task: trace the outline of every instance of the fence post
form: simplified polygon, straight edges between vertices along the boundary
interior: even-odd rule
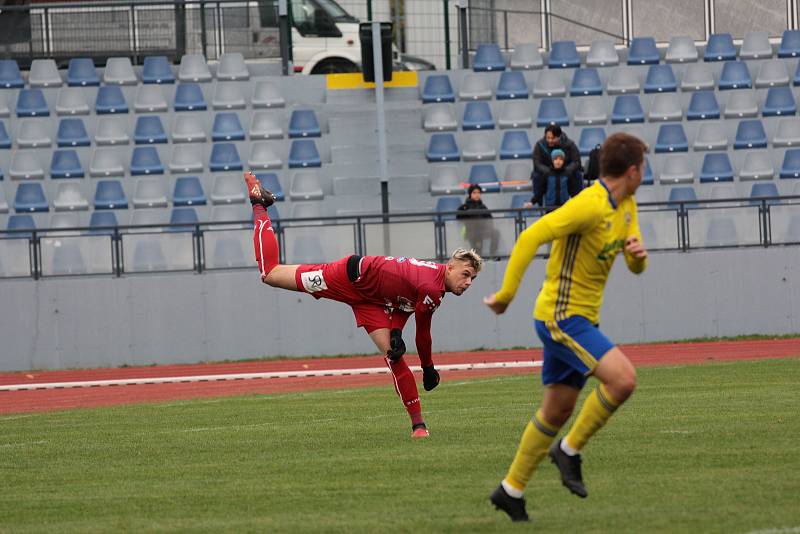
[[[372,7],[372,0],[367,0],[367,19],[368,21],[372,21],[373,14]]]
[[[461,45],[462,61],[462,69],[469,69],[469,48],[468,29],[467,12],[468,0],[457,0],[457,4],[459,11],[459,25]]]
[[[445,65],[447,70],[451,70],[451,53],[450,36],[449,13],[449,0],[443,0],[444,24],[445,52],[446,60]]]
[[[279,33],[282,68],[282,74],[285,76],[290,74],[291,52],[291,25],[289,21],[289,8],[287,0],[279,0],[278,5]]]
[[[205,57],[207,57],[207,44],[208,46],[207,37],[206,19],[205,6],[205,0],[200,0],[200,16],[201,38],[201,45],[202,49],[201,54]]]

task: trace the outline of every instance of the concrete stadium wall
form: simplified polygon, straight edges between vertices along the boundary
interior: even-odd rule
[[[277,356],[370,353],[375,351],[367,336],[355,328],[351,313],[343,304],[314,299],[308,295],[272,289],[260,283],[256,270],[217,273],[148,275],[120,278],[88,278],[11,281],[0,282],[0,370],[49,369],[192,362]],[[648,271],[640,277],[629,274],[620,258],[607,285],[601,327],[614,341],[623,343],[751,334],[783,334],[800,332],[800,247],[732,250],[653,254]],[[494,317],[481,303],[482,297],[499,287],[506,263],[489,263],[465,296],[447,295],[433,322],[434,352],[539,345],[531,324],[531,308],[543,276],[545,262],[537,259],[530,268],[517,298],[504,316]],[[403,334],[413,351],[413,320]]]

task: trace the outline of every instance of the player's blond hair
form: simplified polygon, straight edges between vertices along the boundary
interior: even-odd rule
[[[452,253],[451,260],[459,261],[469,263],[474,270],[478,273],[481,271],[483,264],[483,260],[479,254],[473,249],[468,250],[463,248],[458,248]]]

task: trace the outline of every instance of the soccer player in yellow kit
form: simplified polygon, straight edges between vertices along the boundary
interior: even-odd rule
[[[515,457],[507,474],[490,498],[495,507],[503,510],[515,521],[528,521],[523,493],[536,467],[547,453],[559,469],[563,485],[582,498],[588,494],[582,480],[580,452],[593,434],[603,427],[614,412],[635,390],[636,372],[628,357],[598,329],[604,287],[616,255],[623,252],[629,270],[638,275],[646,269],[647,252],[641,240],[634,194],[642,179],[646,146],[639,138],[618,132],[605,140],[600,153],[600,179],[558,209],[542,217],[521,234],[512,252],[500,291],[483,300],[496,314],[502,314],[514,297],[526,270],[541,245],[552,241],[553,245],[546,269],[546,279],[537,299],[534,312],[535,326],[544,348],[542,379],[545,386],[542,404],[525,429]],[[558,432],[571,415],[580,392],[591,374],[601,382],[585,401],[570,430],[563,439],[555,441]]]

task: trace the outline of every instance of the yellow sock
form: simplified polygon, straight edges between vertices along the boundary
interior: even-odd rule
[[[582,407],[572,427],[566,437],[567,445],[576,451],[580,451],[588,441],[599,429],[603,427],[620,404],[614,401],[603,384],[600,384],[587,398]]]
[[[522,437],[516,454],[505,479],[508,484],[519,490],[524,490],[536,468],[547,453],[550,446],[558,433],[559,428],[545,422],[540,409],[527,425]]]

